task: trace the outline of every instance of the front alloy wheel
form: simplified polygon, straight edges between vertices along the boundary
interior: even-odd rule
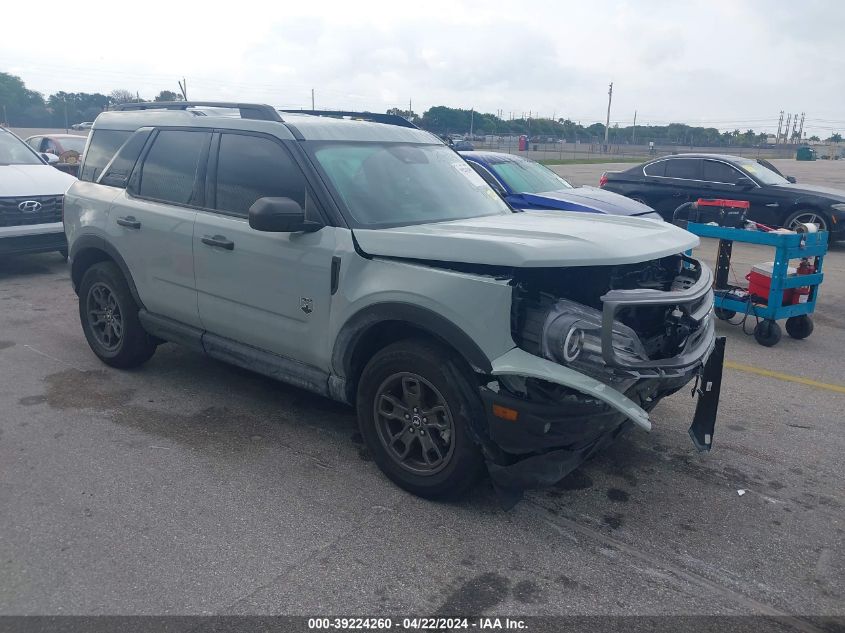
[[[404,372],[390,375],[378,388],[374,405],[374,417],[379,438],[383,447],[398,465],[416,475],[430,475],[441,471],[449,461],[454,450],[453,438],[454,426],[449,408],[441,392],[426,379],[414,373]]]
[[[828,229],[827,222],[824,216],[813,211],[800,211],[789,217],[786,228],[794,231],[802,224],[812,224],[816,226],[819,231],[827,231]]]
[[[374,461],[393,482],[412,493],[428,498],[455,497],[472,487],[483,470],[483,458],[471,431],[472,424],[483,423],[484,413],[474,373],[456,352],[431,339],[410,338],[397,341],[376,352],[363,369],[358,383],[356,408],[361,434]]]

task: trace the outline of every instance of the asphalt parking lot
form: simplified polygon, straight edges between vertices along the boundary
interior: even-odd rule
[[[503,512],[487,482],[461,502],[431,503],[403,493],[380,474],[362,446],[351,409],[167,344],[141,370],[117,371],[100,364],[85,343],[65,263],[55,253],[0,261],[0,614],[446,614],[752,614],[809,616],[845,614],[845,441],[842,422],[845,405],[845,245],[836,245],[828,257],[814,334],[804,342],[785,338],[776,348],[762,348],[737,328],[719,323],[720,332],[728,337],[727,361],[744,367],[726,369],[713,453],[697,454],[686,433],[695,405],[687,389],[663,401],[653,414],[654,429],[649,435],[635,430],[553,488],[528,494],[513,510]],[[785,171],[801,181],[845,185],[845,162],[784,163]],[[594,184],[608,165],[576,165],[557,168],[574,182]],[[767,260],[768,251],[736,246],[734,258],[738,277],[753,263]],[[712,261],[716,245],[705,242],[699,252]]]

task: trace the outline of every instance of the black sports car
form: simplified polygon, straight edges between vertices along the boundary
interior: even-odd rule
[[[793,228],[797,223],[812,223],[831,233],[831,240],[845,239],[845,191],[819,186],[793,183],[755,160],[727,155],[703,154],[680,154],[656,159],[620,172],[605,172],[599,182],[601,188],[628,196],[652,207],[665,219],[671,221],[674,210],[683,203],[703,198],[718,198],[746,200],[750,203],[748,218],[768,226]]]

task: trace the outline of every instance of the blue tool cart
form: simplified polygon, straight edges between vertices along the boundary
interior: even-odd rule
[[[812,233],[788,233],[766,232],[689,222],[685,229],[699,236],[719,239],[719,251],[714,286],[716,317],[743,326],[750,315],[758,320],[754,330],[755,339],[763,346],[774,346],[781,339],[781,328],[776,321],[786,319],[785,329],[792,338],[803,339],[813,332],[813,323],[809,315],[814,312],[823,275],[822,266],[828,243],[828,233],[824,231]],[[776,248],[768,296],[762,296],[728,284],[732,242],[767,245]],[[798,274],[789,275],[789,261],[802,259]],[[729,321],[737,315],[743,315],[740,322]]]

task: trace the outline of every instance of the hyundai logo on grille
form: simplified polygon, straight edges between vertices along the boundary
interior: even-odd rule
[[[33,200],[29,200],[19,203],[18,206],[19,210],[24,213],[33,213],[37,212],[42,208],[42,204],[40,202]]]

